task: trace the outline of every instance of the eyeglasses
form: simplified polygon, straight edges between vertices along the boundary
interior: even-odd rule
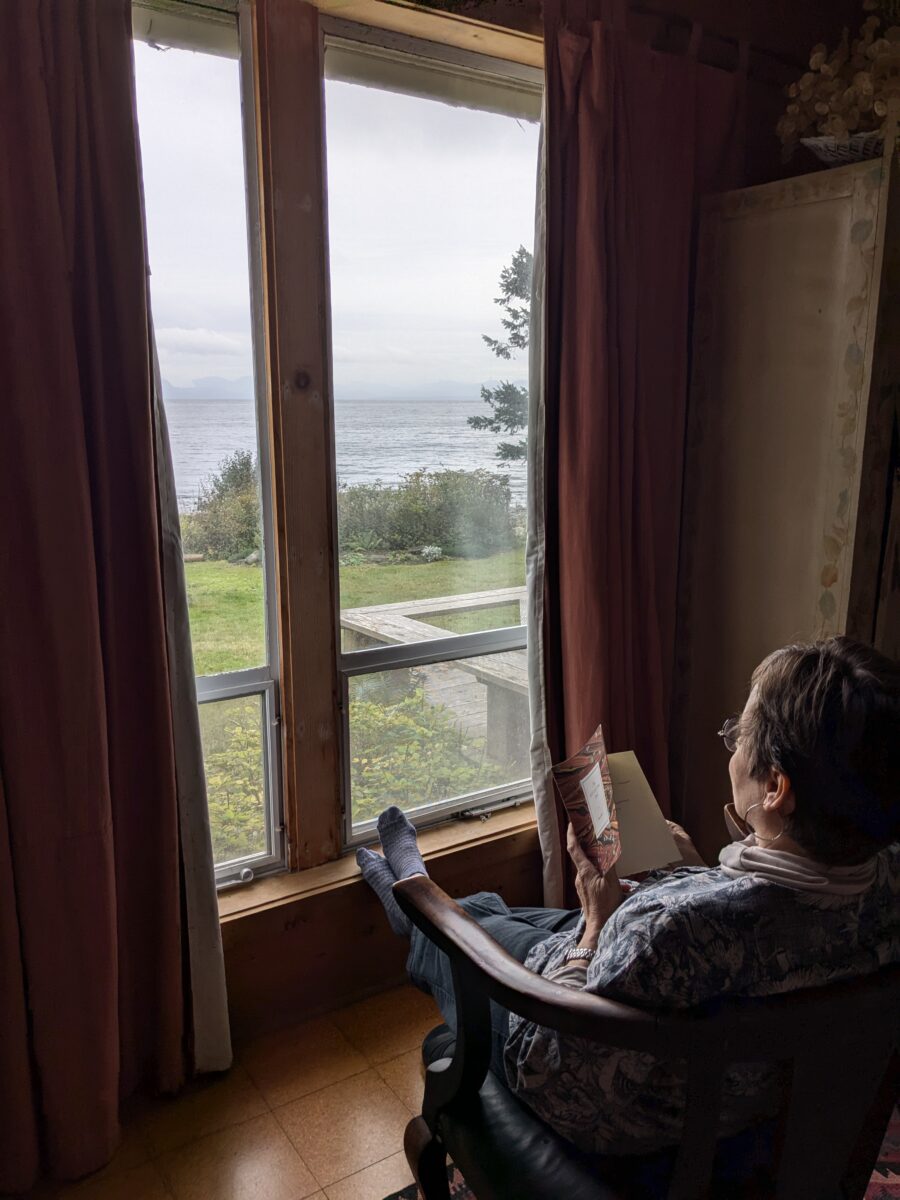
[[[740,718],[732,716],[728,718],[718,732],[718,736],[722,738],[726,749],[730,754],[734,754],[737,748],[740,726]]]

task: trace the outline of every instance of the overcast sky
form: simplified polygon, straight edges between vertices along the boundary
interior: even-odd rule
[[[438,396],[444,384],[470,385],[476,397],[482,381],[500,378],[525,379],[526,362],[500,363],[482,343],[481,333],[500,334],[500,311],[494,303],[500,271],[521,243],[532,249],[538,129],[533,123],[330,80],[326,85],[330,241],[335,392],[340,399],[415,393]],[[178,50],[160,51],[135,43],[140,130],[146,194],[153,311],[163,377],[181,388],[210,375],[234,380],[251,376],[249,294],[237,61]]]

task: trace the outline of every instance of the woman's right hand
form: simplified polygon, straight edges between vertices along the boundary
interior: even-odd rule
[[[668,819],[667,824],[681,856],[681,864],[674,865],[703,866],[708,865],[700,855],[690,836],[682,826]]]
[[[611,867],[603,876],[588,858],[578,841],[570,823],[567,834],[567,849],[576,870],[575,885],[585,919],[585,932],[579,946],[596,949],[600,933],[608,919],[625,898],[615,868]]]

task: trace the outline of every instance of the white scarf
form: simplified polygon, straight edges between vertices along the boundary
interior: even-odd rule
[[[859,895],[868,889],[876,878],[877,855],[860,864],[851,866],[832,866],[814,862],[804,857],[773,849],[767,849],[756,844],[755,838],[751,835],[741,841],[734,841],[721,850],[718,860],[723,872],[731,878],[739,878],[749,874],[795,890],[845,896]]]

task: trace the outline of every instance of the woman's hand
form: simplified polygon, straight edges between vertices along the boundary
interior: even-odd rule
[[[585,931],[579,946],[595,949],[603,926],[618,906],[622,903],[624,896],[614,866],[603,876],[591,862],[578,842],[570,824],[567,836],[567,848],[576,870],[575,885],[585,918]]]
[[[690,837],[683,827],[673,821],[667,820],[667,824],[681,856],[681,863],[676,865],[707,866]]]

